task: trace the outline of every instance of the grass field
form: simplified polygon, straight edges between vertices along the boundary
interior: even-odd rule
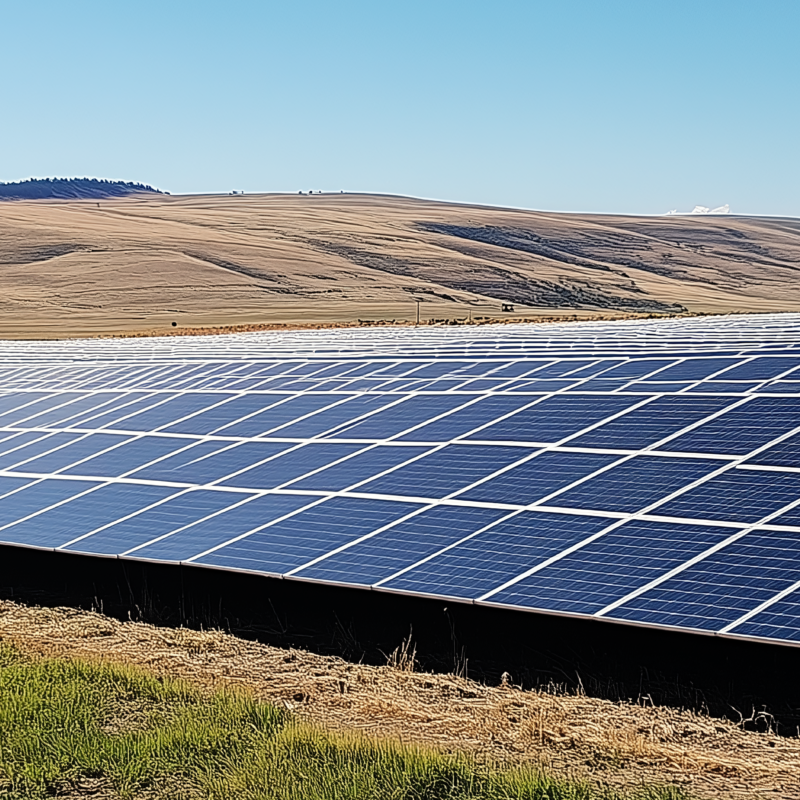
[[[0,796],[7,798],[71,797],[118,798],[314,798],[427,799],[462,798],[494,800],[521,798],[578,800],[632,798],[675,800],[689,796],[671,788],[646,788],[626,794],[548,776],[533,768],[511,770],[488,765],[470,757],[356,734],[328,733],[295,719],[289,711],[231,689],[207,693],[186,682],[155,676],[136,668],[69,660],[26,656],[8,645],[0,645]]]
[[[406,323],[437,320],[623,317],[653,314],[799,311],[797,265],[800,260],[800,223],[796,220],[744,217],[640,217],[554,213],[483,207],[377,195],[336,195],[169,196],[147,194],[102,200],[0,201],[0,335],[4,338],[61,338],[70,336],[289,325],[356,324],[360,321]]]

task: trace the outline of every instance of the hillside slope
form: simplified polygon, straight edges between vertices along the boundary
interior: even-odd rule
[[[20,182],[0,183],[0,200],[73,199],[101,199],[109,197],[122,197],[138,193],[164,194],[153,187],[139,183],[103,180],[91,178],[46,178],[44,179],[30,179]]]
[[[98,202],[85,200],[0,202],[0,337],[21,337],[104,333],[184,327],[287,322],[351,322],[361,319],[414,319],[419,300],[422,318],[513,317],[639,313],[712,312],[800,310],[800,219],[709,217],[647,217],[563,214],[458,205],[396,197],[343,194],[327,195],[175,196],[140,194]],[[502,311],[502,304],[513,304],[514,313]]]

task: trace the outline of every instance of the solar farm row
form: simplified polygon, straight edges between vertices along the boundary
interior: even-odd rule
[[[800,314],[761,314],[757,315],[580,323],[486,326],[425,326],[421,328],[386,327],[254,333],[209,337],[163,337],[159,338],[70,340],[43,342],[26,341],[2,342],[0,346],[4,361],[45,361],[74,359],[171,360],[251,359],[256,348],[268,348],[271,355],[281,357],[299,356],[304,357],[332,356],[351,357],[385,356],[442,357],[468,355],[482,357],[513,354],[523,357],[536,353],[566,356],[578,352],[627,356],[649,352],[690,353],[709,353],[723,350],[768,352],[774,348],[794,350],[800,348]]]
[[[794,315],[492,329],[403,331],[404,354],[390,353],[392,332],[333,331],[195,339],[0,344],[10,355],[0,377],[0,543],[95,554],[183,563],[542,611],[792,643],[800,643],[800,349],[800,328]],[[437,348],[479,349],[490,343],[498,352],[460,357],[430,354]],[[644,341],[627,356],[608,354],[616,342]],[[556,348],[580,341],[581,353],[553,356]]]

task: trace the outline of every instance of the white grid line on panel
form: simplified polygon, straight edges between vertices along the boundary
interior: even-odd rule
[[[720,542],[655,579],[632,591],[596,612],[594,616],[604,616],[635,598],[658,586],[687,569],[742,538],[760,526],[768,523],[773,519],[790,510],[800,504],[800,497],[753,523],[747,525],[738,532]]]
[[[270,521],[254,529],[248,531],[223,543],[208,549],[188,559],[183,563],[192,563],[224,547],[237,542],[294,516],[311,508],[316,507],[330,498],[326,496],[319,499]]]
[[[783,600],[785,598],[800,589],[800,579],[789,586],[778,592],[772,597],[764,601],[729,624],[719,629],[718,634],[724,634],[732,632],[735,628],[740,626],[767,609]]]
[[[169,531],[168,532],[136,546],[120,554],[120,558],[126,556],[152,545],[167,539],[183,531],[206,522],[218,516],[239,508],[265,495],[265,493],[255,493],[247,495],[241,500],[198,519]],[[106,527],[116,526],[122,520],[117,520]],[[147,509],[143,509],[129,516],[133,517]],[[171,500],[180,495],[176,494],[166,499]],[[186,492],[181,492],[181,496]]]
[[[167,503],[177,498],[190,493],[195,490],[188,488],[175,492],[160,500],[151,503],[130,513],[78,536],[57,546],[55,550],[62,550],[67,548],[96,534]]]
[[[420,454],[404,463],[388,469],[376,475],[370,477],[352,485],[346,489],[338,493],[340,495],[347,494],[348,496],[361,497],[373,497],[376,499],[384,499],[395,498],[400,499],[400,496],[385,495],[387,496],[373,495],[353,492],[353,489],[360,485],[370,482],[377,478],[395,471],[408,464],[418,460],[432,453],[442,449],[450,444],[457,444],[456,440],[451,440],[453,441],[442,444],[430,451]],[[480,479],[472,484],[451,493],[441,500],[446,500],[457,497],[461,493],[468,491],[474,487],[515,467],[530,460],[545,450],[537,450],[533,452],[507,466],[496,471],[486,478]],[[406,498],[413,502],[423,502],[431,505],[435,505],[440,502],[438,499],[424,498]],[[650,400],[646,400],[634,405],[632,408],[626,409],[604,420],[604,422],[622,415],[626,411],[631,410],[645,404]],[[576,433],[567,437],[562,441],[567,441],[572,438],[578,436],[602,423],[596,423]],[[329,554],[324,554],[316,559],[315,562],[324,560]],[[518,410],[502,416],[502,418],[509,417],[523,409]],[[337,551],[338,553],[352,545],[343,545]],[[365,540],[377,532],[368,534],[359,541]],[[503,503],[486,507],[506,507]],[[409,431],[415,429],[412,428],[395,436],[399,436],[405,435]],[[285,488],[291,485],[292,481],[277,488]],[[324,467],[306,474],[313,474],[320,471],[326,467]],[[428,420],[420,425],[426,425],[432,420]],[[483,425],[473,430],[478,430],[486,425]],[[493,422],[487,424],[493,424],[498,421],[496,418]],[[469,431],[465,436],[472,435]],[[456,411],[465,406],[460,406]],[[525,407],[526,409],[535,403]],[[356,455],[365,451],[359,451]],[[302,478],[298,478],[297,481],[302,480]]]
[[[747,454],[724,464],[719,468],[659,499],[639,510],[628,514],[617,522],[559,553],[544,562],[535,566],[486,594],[479,599],[484,600],[558,561],[626,523],[634,520],[652,518],[651,512],[666,503],[729,470],[734,468],[751,454]],[[651,445],[651,451],[673,438],[706,422],[711,418],[717,417],[723,412],[742,404],[738,403],[712,415],[708,418],[696,423]],[[544,503],[544,499],[529,507],[533,510],[546,510],[541,507]],[[629,458],[625,458],[612,464],[612,467]],[[558,507],[563,512],[567,512],[567,507]],[[772,442],[759,449],[771,446]],[[552,497],[559,493],[553,493]]]
[[[499,525],[523,512],[520,508],[511,512],[467,535],[436,552],[418,561],[399,570],[387,577],[372,584],[372,588],[377,588],[426,563],[436,557],[472,539],[494,527]]]

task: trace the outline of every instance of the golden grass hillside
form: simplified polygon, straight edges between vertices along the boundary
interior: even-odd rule
[[[800,220],[726,217],[650,217],[562,214],[459,205],[376,195],[330,194],[326,195],[166,196],[136,195],[116,200],[0,201],[0,337],[22,338],[106,334],[192,328],[276,324],[357,324],[358,320],[414,320],[418,300],[422,319],[483,317],[508,318],[625,316],[641,314],[800,311]],[[514,305],[514,313],[501,311],[503,303]]]

